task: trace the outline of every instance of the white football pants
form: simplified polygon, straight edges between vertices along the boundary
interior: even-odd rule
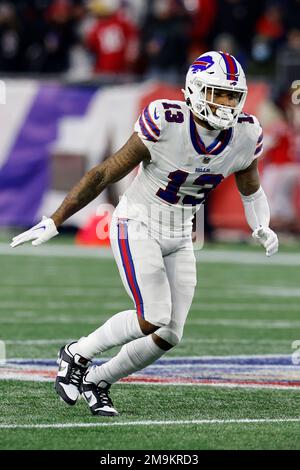
[[[191,237],[181,238],[165,238],[149,236],[148,227],[143,222],[113,217],[110,230],[111,246],[125,289],[134,302],[137,314],[145,320],[159,327],[155,334],[174,346],[181,340],[184,326],[192,301],[196,284],[196,264]]]

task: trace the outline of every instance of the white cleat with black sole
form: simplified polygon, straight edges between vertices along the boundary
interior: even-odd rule
[[[72,354],[69,349],[69,347],[77,342],[73,342],[66,345],[61,348],[58,354],[58,358],[57,362],[59,366],[55,384],[55,390],[63,401],[70,405],[74,405],[79,397],[83,377],[87,370],[91,362],[78,354]]]
[[[118,412],[116,410],[113,406],[113,402],[109,396],[109,390],[111,385],[104,381],[101,381],[97,386],[95,383],[89,382],[86,378],[87,373],[83,378],[81,389],[82,396],[88,404],[93,415],[112,417],[114,416],[118,416]]]

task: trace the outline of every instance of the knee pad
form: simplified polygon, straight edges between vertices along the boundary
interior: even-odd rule
[[[158,336],[174,347],[174,346],[178,345],[182,338],[183,332],[183,327],[176,326],[168,324],[168,326],[164,326],[158,329],[155,333]]]

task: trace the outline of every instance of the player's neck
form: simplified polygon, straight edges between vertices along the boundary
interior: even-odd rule
[[[193,114],[193,118],[196,124],[205,129],[208,131],[214,131],[217,129],[215,129],[207,122],[201,119],[194,115]]]
[[[219,135],[220,131],[213,128],[208,124],[194,116],[194,119],[198,133],[204,141],[205,145],[209,144],[210,143],[212,139],[214,139]]]

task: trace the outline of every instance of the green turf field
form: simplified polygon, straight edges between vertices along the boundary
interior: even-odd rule
[[[82,401],[70,408],[60,402],[54,392],[52,382],[40,382],[0,380],[1,399],[0,406],[0,449],[129,449],[300,449],[300,389],[268,389],[189,385],[116,384],[112,390],[112,397],[121,417],[110,419],[93,417]],[[264,251],[250,250],[248,263],[239,261],[239,254],[232,250],[232,262],[204,261],[198,263],[198,286],[182,342],[178,347],[168,353],[167,357],[258,355],[292,355],[292,342],[300,339],[300,257],[296,252],[293,264],[268,262],[263,264],[251,261],[251,256],[260,254],[264,263]],[[87,334],[115,312],[133,307],[122,285],[114,261],[110,258],[13,255],[3,253],[1,257],[0,313],[1,337],[6,343],[8,358],[55,358],[58,348],[67,340]]]

